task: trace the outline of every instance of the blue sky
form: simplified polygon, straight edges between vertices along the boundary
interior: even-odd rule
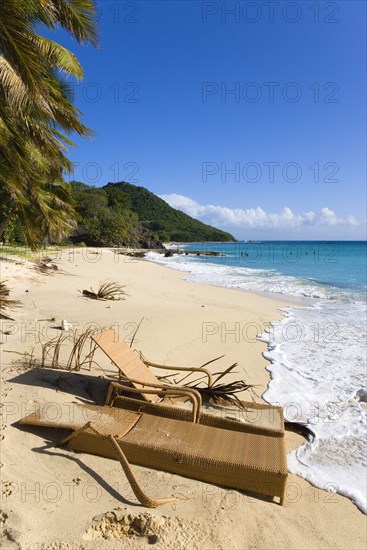
[[[299,1],[208,2],[192,1],[103,1],[99,2],[101,44],[99,49],[78,46],[64,34],[55,35],[78,56],[85,70],[84,81],[75,85],[75,99],[84,116],[82,120],[96,132],[92,140],[75,139],[78,147],[70,151],[70,158],[76,163],[75,179],[97,186],[122,179],[146,187],[180,209],[202,220],[232,232],[239,239],[364,239],[366,211],[366,127],[365,97],[366,5],[363,1],[329,2]]]

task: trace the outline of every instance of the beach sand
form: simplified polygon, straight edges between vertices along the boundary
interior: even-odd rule
[[[65,319],[80,331],[94,324],[98,327],[114,326],[122,337],[129,342],[138,324],[142,321],[133,345],[152,361],[169,365],[196,366],[221,355],[226,356],[210,366],[212,372],[217,372],[238,361],[237,373],[231,377],[256,385],[257,401],[266,389],[269,378],[263,353],[267,346],[256,339],[256,335],[282,316],[280,309],[290,303],[240,291],[185,282],[185,274],[150,263],[115,254],[107,250],[75,249],[63,253],[56,261],[59,270],[49,275],[37,273],[29,262],[8,258],[1,262],[0,280],[6,280],[13,299],[22,300],[22,307],[11,312],[16,322],[2,321],[1,349],[1,480],[0,547],[10,549],[91,549],[144,548],[152,545],[159,549],[325,549],[364,549],[367,545],[365,516],[346,498],[315,488],[302,478],[289,474],[284,507],[269,501],[160,471],[134,466],[134,470],[145,491],[152,497],[178,496],[176,502],[153,510],[144,508],[136,501],[118,462],[57,447],[49,443],[61,438],[55,431],[30,427],[21,429],[15,423],[38,404],[50,403],[56,411],[68,403],[96,399],[103,400],[106,384],[102,377],[113,372],[107,359],[103,371],[96,367],[76,373],[36,368],[40,358],[40,338],[44,341],[59,336],[61,320]],[[125,285],[129,295],[124,300],[110,302],[90,300],[77,291],[96,287],[107,278]],[[285,438],[288,451],[303,443],[303,438],[287,431]],[[33,367],[21,353],[32,352],[35,360]]]

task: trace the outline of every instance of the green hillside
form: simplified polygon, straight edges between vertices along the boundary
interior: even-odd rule
[[[230,234],[205,224],[171,207],[164,201],[143,187],[139,187],[123,182],[114,184],[110,183],[103,187],[98,188],[74,181],[70,186],[71,195],[75,211],[77,225],[68,236],[64,238],[63,242],[83,243],[89,246],[130,246],[136,248],[162,248],[162,242],[170,241],[187,242],[214,241],[230,241],[235,239]],[[14,214],[4,233],[5,242],[25,244],[26,240],[22,224],[18,214]],[[6,215],[6,208],[0,205],[0,220],[3,209]],[[56,242],[49,239],[47,242]]]
[[[114,183],[116,184],[109,183],[103,189],[107,190],[118,189],[129,196],[131,208],[137,215],[143,226],[150,230],[154,237],[161,241],[195,242],[204,241],[218,241],[222,242],[235,240],[233,235],[203,223],[178,210],[174,209],[163,200],[143,187],[137,186],[124,182]]]

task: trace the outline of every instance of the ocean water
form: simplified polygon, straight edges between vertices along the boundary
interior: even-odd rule
[[[285,308],[283,320],[271,324],[271,329],[258,337],[268,343],[268,350],[264,355],[272,363],[267,367],[272,377],[263,398],[270,403],[283,406],[287,420],[306,422],[314,435],[313,439],[287,455],[289,470],[305,478],[317,487],[349,497],[363,513],[367,513],[367,470],[366,455],[367,415],[366,348],[367,343],[366,288],[367,277],[366,242],[274,241],[232,243],[197,243],[179,246],[185,250],[213,250],[223,255],[217,257],[186,255],[175,255],[169,258],[153,253],[148,254],[147,259],[188,273],[187,280],[257,292],[298,300],[299,306]]]

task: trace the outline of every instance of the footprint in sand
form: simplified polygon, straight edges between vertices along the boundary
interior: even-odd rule
[[[3,424],[0,427],[0,432],[2,432],[6,429],[7,426]],[[2,433],[1,433],[0,438],[1,441],[5,439],[5,435]]]
[[[14,489],[11,487],[15,485],[15,483],[10,481],[3,481],[2,484],[2,495],[4,496],[8,496],[12,495],[14,490]]]

